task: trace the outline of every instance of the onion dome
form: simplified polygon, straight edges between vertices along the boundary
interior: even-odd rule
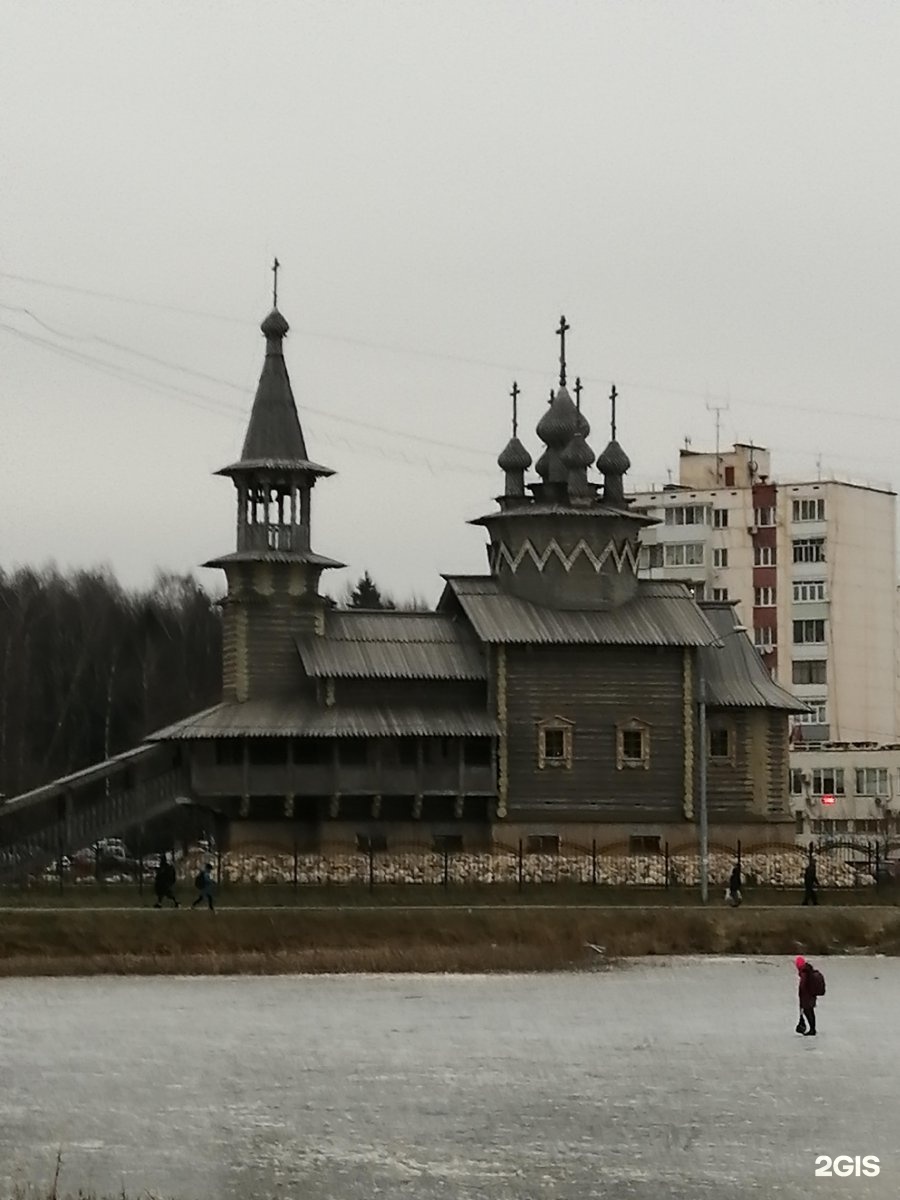
[[[591,429],[590,424],[579,407],[576,411],[576,432],[584,438],[589,436]]]
[[[631,467],[631,462],[623,448],[616,440],[612,440],[597,459],[597,467],[605,475],[625,475]]]
[[[548,481],[550,469],[549,453],[546,449],[538,459],[535,465],[536,472],[545,483]]]
[[[578,412],[565,386],[561,385],[542,416],[536,428],[537,433],[546,446],[559,450],[566,446],[576,432],[578,423]]]
[[[532,464],[531,455],[518,438],[514,436],[509,441],[497,459],[498,466],[505,472],[524,471],[528,470]]]
[[[277,309],[273,309],[260,325],[261,332],[267,337],[282,338],[289,332],[289,326],[287,321]]]
[[[594,464],[594,453],[580,432],[575,434],[563,451],[561,457],[564,466],[570,471],[585,470]]]

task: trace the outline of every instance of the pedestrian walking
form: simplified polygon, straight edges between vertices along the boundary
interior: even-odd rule
[[[176,872],[173,864],[168,862],[165,852],[160,857],[160,861],[154,879],[154,890],[156,898],[155,908],[162,908],[163,900],[170,899],[175,907],[181,907],[174,893],[174,889],[176,881]]]
[[[809,861],[805,869],[803,877],[804,893],[802,904],[806,905],[810,904],[814,905],[818,905],[818,881],[814,857],[810,856]]]
[[[195,879],[195,885],[199,894],[190,907],[194,908],[206,901],[210,910],[215,911],[213,896],[214,886],[212,875],[212,863],[206,863],[202,870],[198,873]]]
[[[729,879],[727,891],[727,897],[730,904],[734,907],[739,906],[742,902],[742,882],[740,865],[737,862],[734,866]]]
[[[806,1036],[816,1036],[816,1002],[819,997],[825,995],[825,980],[821,972],[815,968],[801,956],[797,956],[795,963],[798,974],[798,992],[800,1015],[795,1031]]]

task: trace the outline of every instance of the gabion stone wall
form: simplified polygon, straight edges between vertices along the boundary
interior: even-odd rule
[[[519,853],[505,850],[445,854],[422,848],[405,852],[366,853],[342,852],[296,855],[296,881],[298,885],[438,884],[459,885],[518,884],[520,877]],[[523,854],[521,861],[522,883],[579,883],[603,886],[665,886],[667,868],[669,886],[699,886],[700,860],[696,853],[676,852],[667,859],[662,855],[571,852],[555,854]],[[244,850],[221,855],[221,884],[292,884],[295,879],[295,857],[289,853]],[[784,847],[753,851],[742,855],[744,884],[777,888],[801,886],[807,857],[803,850]],[[822,853],[816,860],[819,883],[826,888],[855,888],[874,884],[872,873]],[[725,888],[735,861],[735,855],[715,850],[709,856],[710,885]],[[189,883],[210,855],[194,850],[179,863],[179,875]]]

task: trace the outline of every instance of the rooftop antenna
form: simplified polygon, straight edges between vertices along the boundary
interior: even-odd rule
[[[817,478],[820,482],[822,478],[822,456],[820,452],[816,457]]]
[[[556,332],[560,337],[560,373],[559,380],[560,386],[565,386],[566,382],[566,369],[565,336],[570,327],[563,314],[560,319],[560,324]]]
[[[278,288],[278,272],[280,265],[279,260],[275,256],[271,270],[273,273],[273,308],[277,309],[278,301],[277,302]]]
[[[749,443],[749,450],[750,456],[748,462],[748,468],[751,484],[752,484],[756,476],[758,469],[758,464],[755,457],[755,448],[752,437]]]
[[[511,395],[513,403],[512,435],[515,439],[517,435],[517,426],[518,422],[517,411],[517,402],[520,390],[516,381],[514,381],[512,386]]]
[[[706,403],[707,411],[715,413],[715,476],[717,485],[721,483],[721,455],[720,450],[721,416],[722,412],[727,412],[730,408],[730,404],[720,405],[712,405],[707,398]]]
[[[685,435],[684,440],[684,447],[685,451],[690,450],[692,444],[692,440],[690,436]]]

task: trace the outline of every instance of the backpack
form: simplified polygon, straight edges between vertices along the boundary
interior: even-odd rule
[[[826,986],[824,976],[819,970],[814,968],[812,972],[812,982],[814,995],[818,997],[824,996],[826,992]]]
[[[195,878],[195,885],[198,890],[201,890],[205,887],[206,881],[205,871],[200,870]]]

